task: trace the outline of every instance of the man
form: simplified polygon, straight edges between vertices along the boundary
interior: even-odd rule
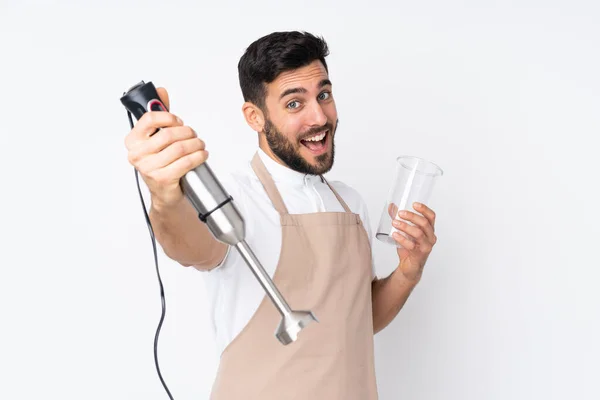
[[[259,149],[246,168],[223,182],[246,220],[248,242],[292,308],[313,311],[320,322],[310,324],[301,332],[296,342],[283,347],[273,336],[280,317],[237,252],[215,240],[182,193],[178,179],[208,159],[204,142],[176,116],[166,112],[148,112],[141,118],[126,139],[129,161],[139,170],[153,197],[150,215],[157,239],[168,256],[181,264],[205,271],[215,330],[222,357],[212,393],[213,399],[322,399],[365,400],[377,398],[373,356],[373,335],[389,324],[397,314],[420,279],[427,259],[436,241],[434,212],[423,204],[415,208],[421,215],[411,212],[401,216],[415,225],[395,223],[395,227],[410,237],[394,234],[394,239],[404,247],[398,249],[399,265],[386,279],[377,279],[372,265],[371,238],[367,208],[358,192],[340,182],[329,182],[322,176],[332,168],[338,119],[327,63],[328,47],[324,40],[307,33],[277,32],[259,39],[249,46],[238,65],[240,84],[245,102],[242,109],[246,122],[258,135]],[[168,94],[162,87],[158,92],[168,108]],[[159,134],[149,136],[159,127],[163,128]]]

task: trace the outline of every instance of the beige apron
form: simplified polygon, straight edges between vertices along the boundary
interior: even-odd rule
[[[293,310],[311,310],[319,321],[311,323],[300,332],[296,341],[284,347],[273,335],[282,317],[266,295],[249,322],[223,351],[211,395],[212,400],[372,400],[378,398],[375,378],[371,286],[371,250],[369,240],[359,215],[352,213],[338,193],[330,187],[346,212],[322,212],[306,214],[289,214],[276,186],[257,153],[252,160],[252,166],[274,206],[281,215],[282,243],[280,258],[273,280]]]

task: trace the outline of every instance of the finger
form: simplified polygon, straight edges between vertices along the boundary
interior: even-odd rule
[[[167,110],[170,110],[170,102],[168,93],[166,89],[162,87],[159,87],[156,89],[158,94],[161,101],[165,106]]]
[[[209,156],[208,151],[204,150],[200,150],[178,159],[165,167],[157,170],[151,175],[154,180],[165,182],[172,179],[177,181],[188,172],[205,162]]]
[[[435,236],[433,228],[429,222],[425,217],[409,211],[407,210],[403,210],[398,213],[399,217],[404,220],[409,221],[420,227],[424,232],[430,241],[433,242]]]
[[[431,252],[433,248],[433,243],[430,243],[426,236],[422,232],[420,234],[413,232],[414,237],[405,232],[405,234],[410,235],[404,239],[413,244],[413,246],[410,246],[410,249],[414,249],[418,247],[419,251],[422,253],[427,254]],[[392,236],[398,235],[401,237],[405,237],[399,232],[394,232]],[[401,244],[404,246],[405,241],[401,241]],[[411,225],[406,224],[410,229]],[[420,229],[415,227],[411,228]],[[401,230],[403,229],[397,228]]]
[[[397,232],[394,232],[392,235],[393,239],[403,247],[408,250],[413,250],[416,246],[416,245],[413,241],[408,238],[404,237],[404,236]]]
[[[125,143],[128,149],[132,148],[141,141],[149,139],[156,131],[157,129],[161,128],[179,126],[183,126],[183,121],[176,116],[168,112],[162,111],[152,111],[144,113],[144,114],[135,125],[125,139]]]
[[[426,217],[429,221],[433,229],[435,230],[435,225],[436,213],[430,208],[424,204],[422,203],[415,202],[413,205],[415,209],[416,210]]]
[[[390,217],[390,218],[395,219],[396,214],[397,216],[398,206],[393,203],[390,203],[388,206],[388,213]]]
[[[407,234],[416,241],[420,243],[424,243],[425,241],[429,242],[429,238],[422,228],[418,226],[414,226],[402,221],[396,220],[391,223],[395,228]]]
[[[191,139],[176,141],[158,153],[154,154],[143,159],[139,164],[139,170],[144,173],[149,173],[149,171],[153,171],[167,166],[184,157],[195,152],[206,149],[203,141],[197,138],[193,138]]]
[[[129,161],[134,165],[138,166],[138,163],[144,158],[150,155],[158,153],[172,144],[179,141],[195,138],[197,137],[196,132],[191,128],[187,126],[182,127],[175,127],[163,129],[157,134],[146,140],[137,142],[129,152]]]

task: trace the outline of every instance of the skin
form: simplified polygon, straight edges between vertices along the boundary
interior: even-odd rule
[[[227,245],[215,240],[205,224],[198,223],[197,213],[189,201],[184,196],[179,183],[182,176],[203,163],[208,159],[208,153],[202,140],[198,138],[196,132],[175,115],[169,112],[153,111],[144,114],[125,138],[125,145],[128,151],[128,160],[137,170],[149,189],[151,196],[149,216],[156,238],[167,256],[185,266],[192,266],[200,270],[210,270],[226,255]],[[157,88],[160,98],[168,110],[170,105],[167,91],[163,88]],[[158,128],[162,128],[160,132],[152,135]]]
[[[413,207],[420,215],[412,211],[404,210],[396,213],[395,209],[391,216],[395,214],[404,220],[411,222],[414,226],[394,219],[392,225],[397,229],[407,234],[408,238],[395,232],[392,236],[404,248],[397,248],[399,262],[394,272],[384,279],[378,279],[372,282],[373,317],[374,333],[378,332],[385,328],[395,317],[402,308],[415,287],[421,279],[426,262],[437,241],[434,231],[436,215],[434,211],[424,204],[414,203]]]
[[[205,270],[211,269],[223,259],[227,249],[226,245],[215,240],[204,224],[198,224],[196,212],[183,195],[179,183],[181,176],[209,159],[203,140],[198,138],[196,132],[171,112],[147,112],[137,123],[125,140],[130,163],[135,166],[150,190],[151,202],[150,218],[158,241],[168,256],[183,265]],[[332,168],[334,161],[334,142],[338,119],[331,83],[326,70],[319,60],[306,66],[282,73],[272,82],[266,85],[265,103],[262,108],[250,102],[243,103],[242,112],[249,126],[257,133],[260,148],[275,161],[303,173],[324,174]],[[394,233],[393,238],[404,247],[397,250],[399,262],[394,272],[384,279],[375,279],[372,283],[373,325],[375,334],[388,325],[396,316],[421,278],[425,264],[437,240],[434,231],[436,213],[425,205],[415,203],[414,208],[419,214],[409,211],[402,211],[397,215],[413,225],[394,220],[393,225],[409,237]],[[301,139],[328,130],[327,151],[316,156],[301,143]],[[158,88],[159,96],[168,109],[169,101],[166,89]],[[390,206],[390,218],[397,214],[397,210]],[[162,128],[158,134],[151,135],[158,128]]]
[[[258,133],[259,145],[262,150],[277,162],[300,172],[317,175],[326,173],[333,166],[334,156],[334,138],[337,127],[337,112],[331,86],[326,69],[320,61],[315,61],[307,66],[281,73],[274,81],[266,85],[265,107],[261,108],[250,102],[243,103],[242,111],[249,126]],[[299,140],[328,130],[327,150],[325,154],[314,156]],[[290,90],[295,92],[286,95]],[[282,147],[278,152],[277,147]]]

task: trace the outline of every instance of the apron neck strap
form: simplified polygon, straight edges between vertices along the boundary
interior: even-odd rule
[[[274,206],[277,211],[281,214],[288,214],[288,211],[282,198],[281,195],[274,182],[257,152],[254,156],[251,162],[251,165],[259,180],[263,186],[267,194]]]
[[[329,183],[322,175],[320,176],[334,194],[344,209],[347,213],[352,213],[352,212],[346,203],[338,193]]]
[[[288,214],[288,210],[284,203],[280,193],[261,159],[257,151],[254,156],[251,162],[251,165],[259,180],[263,186],[269,198],[278,212],[281,214]],[[338,193],[321,174],[321,179],[326,183],[347,213],[353,213],[346,203]]]

